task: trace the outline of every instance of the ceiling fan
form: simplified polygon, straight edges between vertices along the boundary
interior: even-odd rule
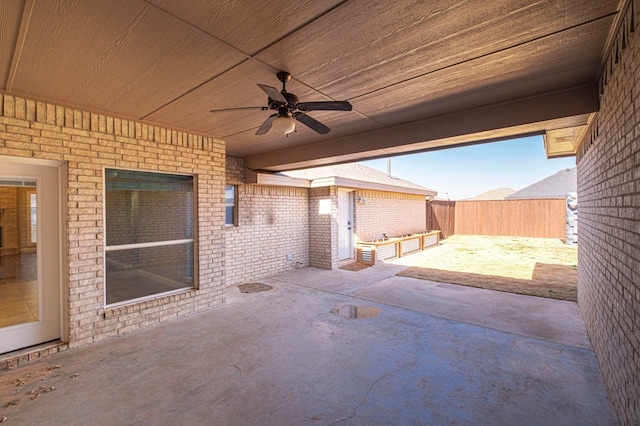
[[[274,87],[262,84],[257,84],[268,96],[267,106],[218,109],[211,110],[210,112],[223,112],[241,110],[275,110],[277,113],[270,115],[257,130],[255,134],[260,135],[266,134],[272,127],[277,131],[284,134],[289,134],[295,130],[295,122],[298,121],[320,134],[327,134],[331,129],[304,112],[321,110],[342,111],[352,111],[352,105],[347,101],[334,101],[300,102],[297,96],[286,91],[286,84],[292,77],[290,73],[283,71],[277,72],[277,77],[282,83],[282,91],[279,91]]]

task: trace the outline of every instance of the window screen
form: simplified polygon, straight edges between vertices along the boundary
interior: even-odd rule
[[[111,305],[195,286],[195,216],[194,177],[148,172],[105,169],[105,225],[106,247],[105,265],[106,287],[106,304]]]

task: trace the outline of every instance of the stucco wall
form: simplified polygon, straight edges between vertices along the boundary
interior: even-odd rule
[[[355,202],[354,209],[356,238],[360,241],[369,241],[382,238],[383,234],[391,237],[421,232],[425,232],[426,214],[426,205],[425,196],[366,190],[357,190],[355,194]]]
[[[640,21],[640,9],[632,22],[628,14],[614,52],[620,52],[618,62],[613,54],[609,59],[601,85],[602,89],[601,106],[589,138],[578,153],[579,264],[578,273],[578,301],[594,348],[597,354],[612,404],[621,424],[640,424],[640,91],[640,38],[637,27],[633,33],[629,29]]]
[[[223,142],[204,137],[108,116],[0,94],[0,155],[61,161],[67,164],[66,188],[64,214],[67,230],[65,238],[66,272],[64,316],[70,346],[78,346],[164,321],[182,315],[207,309],[224,302],[224,201],[225,159]],[[197,175],[198,223],[199,287],[168,296],[162,296],[116,308],[105,308],[103,191],[104,185],[103,171],[105,167],[123,168]]]
[[[309,265],[309,219],[308,215],[309,203],[309,189],[301,188],[244,184],[244,168],[242,159],[227,156],[227,184],[238,185],[238,225],[225,228],[225,259],[226,285],[233,285],[262,278]]]

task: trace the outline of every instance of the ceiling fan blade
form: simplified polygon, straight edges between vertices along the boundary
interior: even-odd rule
[[[347,111],[352,111],[352,105],[347,101],[323,101],[321,102],[302,102],[297,104],[297,109],[304,111],[324,110]]]
[[[283,104],[287,104],[287,101],[283,95],[275,88],[271,86],[261,84],[257,84],[269,97],[270,99]]]
[[[327,134],[331,129],[315,119],[305,114],[300,112],[293,113],[293,118],[298,121],[299,121],[318,133],[323,134]]]
[[[239,111],[246,110],[268,110],[269,108],[270,107],[262,106],[258,106],[254,107],[243,107],[231,108],[215,109],[208,111],[212,113],[221,112]]]
[[[258,129],[255,134],[256,135],[261,135],[265,134],[271,129],[273,120],[278,117],[278,114],[274,114],[270,116],[269,116]]]

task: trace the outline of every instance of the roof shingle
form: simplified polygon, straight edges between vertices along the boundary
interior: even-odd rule
[[[550,176],[524,188],[506,197],[506,199],[521,199],[544,198],[565,198],[568,192],[577,192],[577,171],[575,166],[572,168],[562,170]]]
[[[350,179],[365,182],[369,182],[399,187],[398,189],[406,188],[431,192],[437,192],[433,190],[403,179],[390,176],[386,173],[371,168],[358,163],[349,163],[306,169],[291,171],[287,171],[280,173],[286,176],[311,180],[334,177]]]

